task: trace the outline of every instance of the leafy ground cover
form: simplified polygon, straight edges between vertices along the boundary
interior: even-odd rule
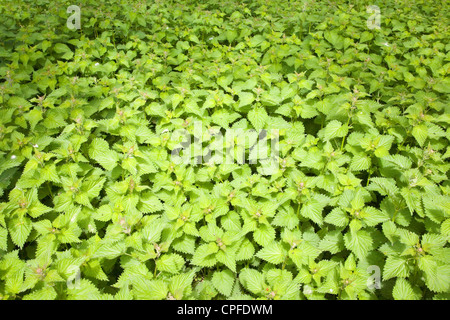
[[[449,114],[449,7],[446,1],[154,1],[87,1],[13,0],[0,3],[0,299],[449,299],[450,285]],[[248,159],[257,143],[270,144],[270,151],[277,151],[276,168],[268,172],[261,161],[222,163],[207,160],[212,146],[229,146],[219,135],[230,129],[251,134],[235,137],[230,151]],[[68,29],[68,6],[80,6],[81,29]],[[187,152],[191,147],[176,130],[193,135],[198,122],[201,140],[193,140],[199,154]],[[369,28],[367,22],[374,15],[366,6],[378,5],[381,22],[380,28]],[[174,162],[174,152],[181,150],[185,161]]]

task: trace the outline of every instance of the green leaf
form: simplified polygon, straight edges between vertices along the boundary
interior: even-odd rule
[[[246,106],[252,103],[254,100],[255,99],[253,94],[249,92],[240,92],[239,95],[239,108]]]
[[[56,166],[53,164],[51,165],[46,165],[40,172],[42,181],[49,181],[59,183],[60,181],[60,179],[57,172]]]
[[[235,275],[229,270],[225,270],[223,271],[218,271],[214,272],[212,279],[212,282],[214,286],[219,292],[227,297],[229,297],[231,294],[235,280]]]
[[[44,288],[37,290],[34,291],[22,297],[23,300],[55,300],[57,297],[57,293],[53,287],[44,287]]]
[[[257,243],[262,246],[266,246],[267,245],[275,239],[275,231],[273,227],[272,226],[263,224],[264,225],[260,225],[258,229],[256,229],[253,233],[253,237],[256,243]]]
[[[156,262],[156,269],[160,271],[167,272],[174,274],[177,274],[183,266],[184,264],[184,260],[180,255],[174,254],[165,254],[160,257]]]
[[[89,156],[93,159],[97,161],[105,170],[111,171],[116,165],[119,158],[117,153],[109,149],[108,143],[104,140],[99,138],[95,138],[92,142],[89,149]]]
[[[174,294],[173,295],[175,299],[180,300],[184,298],[187,298],[192,290],[191,285],[194,279],[195,274],[197,271],[197,269],[194,269],[189,272],[180,274],[175,276],[171,278],[169,285],[169,291]]]
[[[23,283],[23,270],[15,270],[8,273],[8,278],[7,276],[4,283],[5,289],[5,291],[12,294],[17,294],[21,292],[22,291]]]
[[[371,164],[371,158],[364,154],[355,154],[351,161],[350,168],[351,171],[364,171],[369,169]]]
[[[280,243],[276,242],[272,242],[266,246],[261,249],[256,255],[259,258],[276,265],[281,263],[283,262],[285,258],[285,254],[283,249]]]
[[[308,218],[315,222],[316,223],[320,226],[323,222],[322,209],[323,211],[323,204],[319,202],[315,199],[311,199],[311,200],[303,204],[301,208],[300,213],[303,217]]]
[[[205,267],[210,267],[214,266],[217,262],[215,255],[219,248],[215,243],[211,243],[207,244],[204,244],[199,246],[195,252],[192,258],[191,263],[194,265]]]
[[[80,279],[79,283],[72,286],[67,289],[67,299],[72,300],[99,300],[101,299],[101,295],[99,291],[95,285],[90,281],[84,278]]]
[[[383,270],[383,279],[386,280],[396,277],[400,277],[404,278],[408,276],[409,273],[406,259],[394,256],[388,256]]]
[[[237,261],[245,260],[249,260],[252,259],[255,252],[255,250],[254,246],[250,240],[246,238],[245,238],[242,243],[237,253],[236,258]]]
[[[412,134],[422,148],[428,136],[428,129],[426,125],[424,124],[419,124],[421,125],[414,126],[412,130]]]
[[[56,43],[53,48],[55,52],[60,53],[58,54],[63,54],[61,58],[68,60],[69,60],[73,57],[73,53],[67,45],[62,43]]]
[[[257,107],[251,110],[250,110],[248,114],[248,118],[251,123],[256,130],[258,130],[263,129],[268,118],[268,115],[265,109],[261,107]]]
[[[343,47],[344,42],[344,38],[338,34],[339,33],[335,30],[331,31],[325,31],[324,34],[325,39],[329,42],[337,49],[342,49]]]
[[[121,242],[118,242],[114,243],[106,243],[100,246],[100,247],[95,253],[92,258],[102,258],[113,259],[119,256],[125,252],[126,246],[125,248],[125,243]]]
[[[450,292],[450,267],[447,263],[446,265],[440,265],[436,267],[435,273],[427,272],[425,276],[426,284],[429,289],[434,292]]]
[[[348,225],[349,220],[346,213],[340,208],[335,208],[325,217],[324,221],[327,223],[332,224],[339,227],[343,227]]]
[[[0,228],[0,250],[2,250],[6,251],[7,249],[7,237],[8,233],[6,229],[1,227]]]
[[[405,279],[401,278],[397,278],[395,285],[393,289],[393,293],[392,293],[395,300],[419,300],[420,296],[415,292],[414,291],[409,282]]]
[[[93,218],[96,220],[105,222],[111,220],[113,213],[113,212],[112,208],[108,205],[102,205],[102,206],[95,210],[93,214]]]
[[[324,251],[328,251],[333,254],[335,254],[341,251],[344,247],[344,242],[342,233],[338,230],[335,230],[328,232],[320,242],[319,244],[319,248]]]
[[[347,232],[344,236],[344,241],[346,248],[350,250],[360,259],[364,259],[367,255],[369,251],[373,249],[373,242],[372,238],[369,233],[363,230],[360,230],[355,232]]]
[[[163,210],[163,206],[161,202],[156,196],[149,194],[145,194],[141,196],[139,200],[140,200],[138,207],[139,210],[144,213],[155,213],[155,212]]]
[[[26,218],[20,218],[22,219],[17,219],[11,220],[8,226],[9,233],[13,242],[18,246],[22,248],[31,232],[32,228],[32,223],[30,219]]]
[[[256,270],[252,269],[244,268],[246,269],[241,270],[240,274],[239,279],[241,283],[246,289],[255,294],[257,294],[261,293],[264,289],[265,284],[264,277],[261,273]]]
[[[327,141],[337,137],[343,137],[347,135],[348,131],[348,125],[342,125],[342,123],[336,120],[333,120],[329,122],[325,128],[324,135],[324,140]]]
[[[389,220],[389,215],[385,212],[369,206],[364,208],[364,220],[368,226],[374,226],[378,224]]]
[[[173,247],[175,250],[183,253],[194,254],[196,246],[195,243],[196,238],[185,234],[181,237],[173,241]],[[156,240],[151,240],[154,241]]]
[[[226,265],[231,271],[236,272],[236,264],[235,253],[230,251],[231,250],[227,250],[223,251],[221,250],[217,252],[216,257],[217,261],[222,263]]]
[[[315,259],[320,255],[321,251],[320,249],[313,245],[305,241],[302,241],[297,247],[289,251],[289,256],[292,260],[297,266],[299,268],[300,268],[304,265],[308,265],[310,261]]]
[[[37,201],[36,201],[29,207],[28,212],[31,217],[36,218],[48,212],[52,211],[53,210],[49,207],[48,207]]]
[[[168,294],[168,287],[166,283],[162,280],[155,280],[141,279],[140,281],[136,281],[133,287],[133,290],[137,299],[142,300],[161,300],[166,298]]]

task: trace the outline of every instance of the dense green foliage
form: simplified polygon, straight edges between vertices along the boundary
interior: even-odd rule
[[[450,298],[450,202],[449,165],[450,80],[449,7],[446,1],[218,1],[95,1],[13,0],[0,3],[0,299],[442,299]],[[176,164],[170,153],[180,147],[180,137],[172,133],[183,128],[193,134],[195,121],[201,121],[203,154],[216,142],[214,133],[230,129],[277,129],[277,135],[268,132],[263,141],[280,140],[277,169],[268,175],[259,163]],[[81,6],[81,30],[70,30],[66,25],[69,5]],[[381,29],[368,29],[366,5],[378,5],[381,15]],[[233,148],[250,156],[257,139],[237,139]],[[380,269],[381,288],[371,284]]]

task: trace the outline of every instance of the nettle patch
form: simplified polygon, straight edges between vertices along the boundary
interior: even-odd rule
[[[15,0],[0,4],[0,299],[449,299],[450,283],[449,108],[449,5],[444,1],[373,1],[379,9],[380,28],[369,28],[368,18],[378,13],[361,2],[265,1],[155,1],[111,1],[107,4],[92,0],[77,4],[69,1]],[[80,29],[67,26],[71,5],[80,6]]]

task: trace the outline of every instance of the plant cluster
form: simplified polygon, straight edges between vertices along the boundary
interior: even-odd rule
[[[4,0],[0,7],[0,299],[448,299],[450,290],[450,199],[449,168],[450,78],[449,7],[447,1],[345,1],[281,0],[229,1],[79,1],[82,29],[70,30],[66,25],[68,6],[77,4],[67,0]],[[266,135],[257,139],[236,139],[231,151],[251,157],[255,143],[278,141],[277,170],[268,174],[260,163],[215,163],[206,160],[217,134],[229,130],[266,130]],[[181,128],[193,136],[195,122],[201,122],[200,160],[196,163],[174,163],[172,156],[184,141],[173,133]],[[369,29],[366,5],[378,5],[381,15],[381,28]]]

